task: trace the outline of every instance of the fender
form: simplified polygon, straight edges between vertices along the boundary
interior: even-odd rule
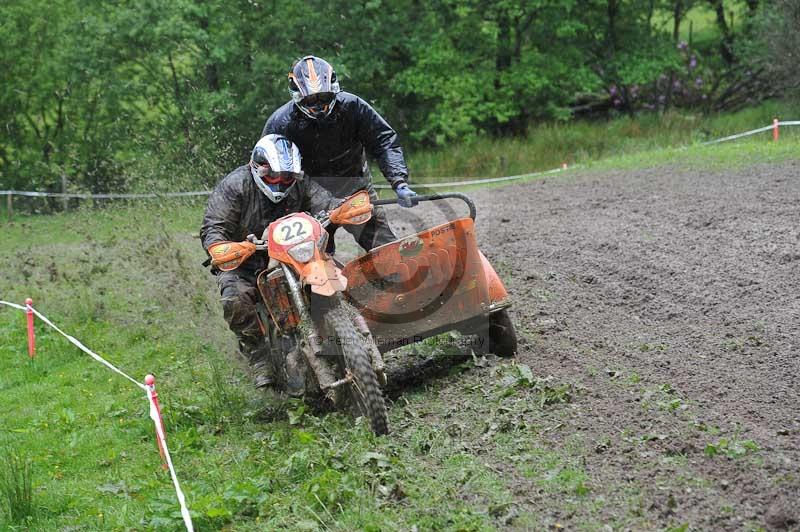
[[[326,260],[313,260],[304,264],[296,264],[296,268],[302,283],[309,285],[314,293],[325,296],[330,296],[339,291],[344,291],[347,285],[347,280],[339,269],[331,259]]]
[[[489,298],[493,305],[502,302],[508,299],[508,293],[502,281],[496,272],[482,252],[478,250],[480,256],[483,272],[488,290]]]

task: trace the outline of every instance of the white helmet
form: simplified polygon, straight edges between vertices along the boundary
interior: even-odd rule
[[[284,199],[289,190],[294,186],[297,180],[302,180],[303,176],[300,153],[296,145],[284,136],[273,134],[269,134],[260,139],[253,150],[249,165],[254,181],[258,187],[272,202],[277,203]]]

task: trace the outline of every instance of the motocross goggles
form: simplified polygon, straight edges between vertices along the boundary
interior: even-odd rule
[[[335,93],[331,92],[322,92],[318,93],[314,93],[300,99],[298,103],[307,113],[313,116],[322,115],[327,115],[330,111],[335,101]]]
[[[259,165],[253,163],[253,169],[260,179],[265,183],[269,185],[284,185],[288,186],[299,180],[302,180],[304,175],[302,172],[280,171],[273,171],[269,164]]]

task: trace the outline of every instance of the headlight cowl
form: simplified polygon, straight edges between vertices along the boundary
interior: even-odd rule
[[[291,247],[288,251],[289,255],[295,260],[301,263],[305,263],[311,260],[314,256],[315,242],[311,241],[306,241]]]

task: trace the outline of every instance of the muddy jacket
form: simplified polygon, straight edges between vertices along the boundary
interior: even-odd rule
[[[217,242],[228,241],[238,242],[245,240],[248,234],[255,234],[259,239],[271,222],[290,213],[299,212],[307,212],[315,214],[322,210],[330,210],[341,202],[319,185],[308,179],[297,182],[280,203],[273,203],[260,191],[254,182],[248,166],[244,165],[227,175],[217,186],[209,198],[200,234],[204,249]],[[240,268],[252,271],[263,269],[266,265],[264,255],[260,253],[247,260]]]
[[[341,92],[336,95],[336,103],[329,117],[317,120],[308,118],[290,101],[275,111],[268,119],[262,132],[262,136],[273,133],[284,135],[297,145],[302,156],[304,171],[336,195],[345,196],[367,185],[371,180],[365,152],[377,161],[388,182],[394,187],[408,180],[408,172],[397,134],[385,120],[364,100],[348,92]]]

